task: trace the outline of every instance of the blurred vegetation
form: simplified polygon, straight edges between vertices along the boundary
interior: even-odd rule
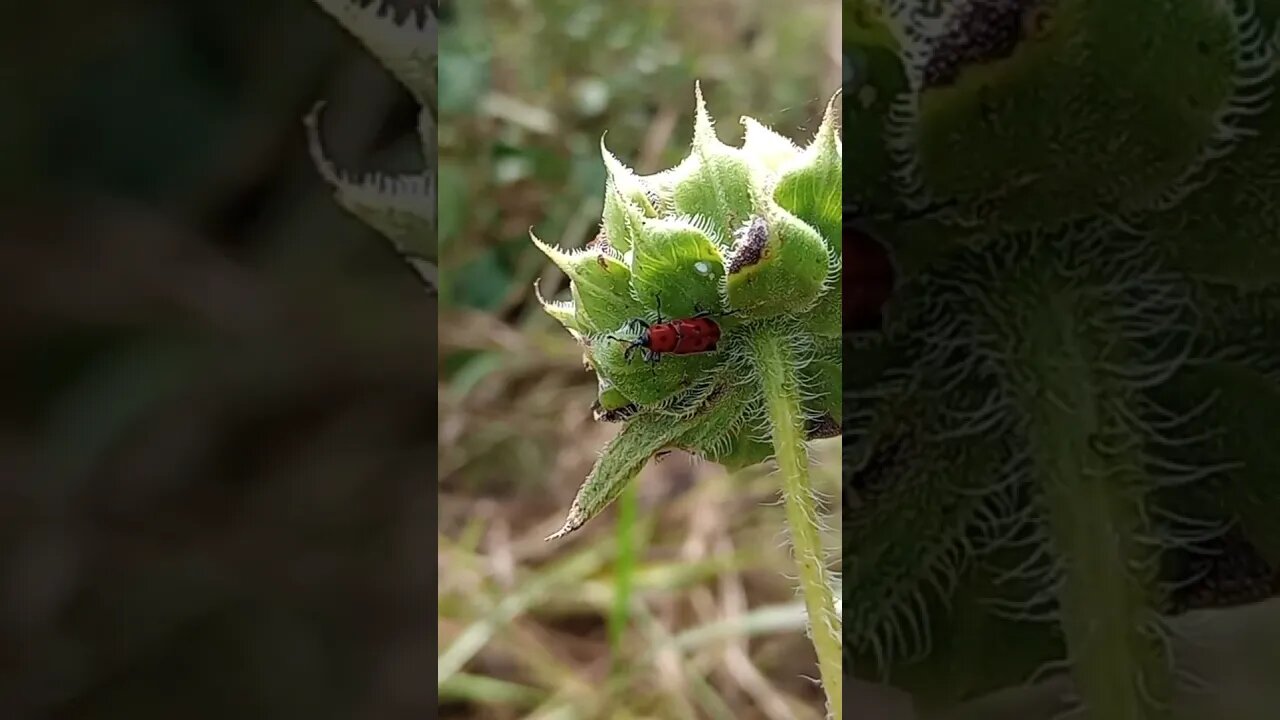
[[[782,536],[777,482],[765,467],[733,476],[675,453],[643,472],[631,498],[567,540],[546,545],[600,448],[617,427],[592,420],[590,406],[597,389],[572,339],[536,305],[534,278],[549,299],[567,291],[566,279],[529,243],[528,230],[564,248],[582,247],[598,230],[605,180],[599,141],[643,174],[667,168],[685,155],[692,132],[694,79],[700,80],[723,141],[740,142],[739,116],[748,114],[801,142],[810,138],[839,79],[839,6],[832,0],[774,3],[763,0],[656,0],[647,3],[490,0],[446,3],[441,41],[440,550],[438,555],[441,716],[453,718],[817,718],[822,716],[822,691],[807,677],[817,673]],[[820,487],[836,493],[837,457],[834,441],[818,446]]]
[[[417,163],[412,102],[338,26],[306,0],[72,2],[14,4],[0,25],[4,80],[0,106],[0,357],[4,357],[0,447],[0,717],[159,720],[422,718],[432,713],[432,693],[424,680],[434,660],[426,598],[433,585],[426,556],[435,504],[434,303],[382,239],[338,208],[308,158],[301,118],[316,100],[328,99],[325,135],[338,161],[356,170]]]

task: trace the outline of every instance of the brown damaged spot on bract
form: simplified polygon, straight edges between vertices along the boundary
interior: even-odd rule
[[[741,233],[726,272],[731,275],[738,273],[748,267],[758,264],[767,257],[768,227],[764,219],[760,217],[754,217]]]
[[[923,85],[925,89],[946,86],[955,83],[965,66],[986,63],[1010,57],[1023,40],[1044,37],[1050,26],[1050,11],[1045,0],[967,0],[958,5],[948,20],[944,31],[937,37],[924,70]]]
[[[816,418],[812,417],[807,419],[806,436],[808,440],[816,440],[837,437],[842,434],[842,425],[829,413]]]
[[[604,252],[612,249],[609,240],[608,234],[605,228],[601,227],[597,234],[585,246],[586,249],[597,249]],[[602,255],[599,260],[602,266],[606,263]]]
[[[1280,596],[1280,569],[1269,564],[1256,547],[1237,526],[1208,542],[1212,554],[1194,554],[1187,552],[1179,560],[1185,567],[1181,571],[1190,577],[1197,578],[1194,582],[1180,585],[1168,598],[1169,610],[1174,614],[1182,614],[1193,610],[1226,608],[1254,603]]]

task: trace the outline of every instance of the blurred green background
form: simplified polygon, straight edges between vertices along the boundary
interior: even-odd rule
[[[621,160],[645,174],[669,168],[685,156],[692,133],[695,80],[700,80],[722,141],[741,142],[740,116],[751,115],[802,143],[808,140],[841,79],[839,5],[833,0],[652,0],[648,2],[487,0],[449,4],[441,41],[440,549],[438,554],[441,716],[452,718],[823,718],[822,696],[794,587],[776,481],[765,468],[732,476],[675,452],[641,473],[629,513],[625,501],[567,539],[547,545],[541,539],[558,528],[579,484],[617,425],[593,422],[590,409],[596,386],[573,339],[540,309],[532,292],[536,278],[548,299],[567,292],[567,281],[527,239],[531,227],[544,240],[569,248],[583,247],[597,232],[605,182],[600,137]],[[838,498],[837,442],[818,447],[816,480],[827,494]]]

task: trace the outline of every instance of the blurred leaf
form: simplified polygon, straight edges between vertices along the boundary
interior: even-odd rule
[[[466,307],[482,310],[492,310],[499,307],[506,295],[511,279],[510,270],[503,266],[497,250],[492,248],[485,251],[478,257],[463,266],[448,270],[442,278],[442,284],[456,304]]]
[[[490,82],[489,57],[477,41],[465,33],[446,28],[440,39],[440,47],[438,77],[449,79],[439,85],[439,106],[442,117],[462,115],[473,111],[487,90]],[[463,3],[474,5],[481,3]]]
[[[443,249],[451,242],[459,238],[466,227],[470,209],[470,200],[467,183],[467,173],[459,163],[447,160],[442,160],[439,167],[438,208],[438,245]]]

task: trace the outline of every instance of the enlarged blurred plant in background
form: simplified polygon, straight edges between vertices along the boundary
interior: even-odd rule
[[[420,172],[391,175],[377,172],[355,177],[338,169],[325,155],[317,126],[322,103],[306,118],[312,155],[327,181],[334,186],[338,201],[351,212],[387,237],[433,292],[438,285],[437,254],[437,177],[435,171],[438,117],[437,101],[438,27],[433,8],[425,6],[398,19],[394,13],[377,2],[365,5],[349,0],[316,0],[317,4],[336,19],[363,43],[379,62],[391,71],[419,104],[418,135],[426,167]]]
[[[836,242],[841,213],[841,151],[833,102],[811,144],[803,150],[753,119],[744,117],[745,143],[739,150],[719,142],[699,89],[692,152],[676,168],[641,177],[601,148],[609,171],[601,232],[588,249],[569,253],[533,240],[571,280],[569,301],[543,301],[545,309],[581,343],[585,363],[599,374],[598,418],[624,422],[620,435],[609,443],[575,499],[563,528],[551,540],[573,532],[615,500],[654,454],[674,447],[736,469],[776,456],[813,639],[832,717],[841,718],[840,632],[832,582],[820,538],[821,515],[809,477],[806,440],[840,434],[840,245]]]
[[[928,3],[854,0],[845,7],[850,196],[861,219],[849,232],[875,235],[889,247],[899,275],[883,332],[850,335],[846,344],[846,497],[846,647],[853,669],[910,690],[925,715],[950,712],[983,693],[1047,677],[1073,688],[1068,705],[1097,720],[1148,720],[1188,711],[1189,654],[1173,651],[1187,631],[1185,612],[1265,599],[1276,592],[1280,550],[1272,518],[1280,505],[1276,444],[1259,441],[1259,423],[1274,431],[1280,400],[1280,243],[1280,104],[1275,102],[1278,3],[1207,0],[1172,5],[1144,0],[1034,2],[967,0],[933,10]],[[986,705],[982,717],[1004,717]]]

